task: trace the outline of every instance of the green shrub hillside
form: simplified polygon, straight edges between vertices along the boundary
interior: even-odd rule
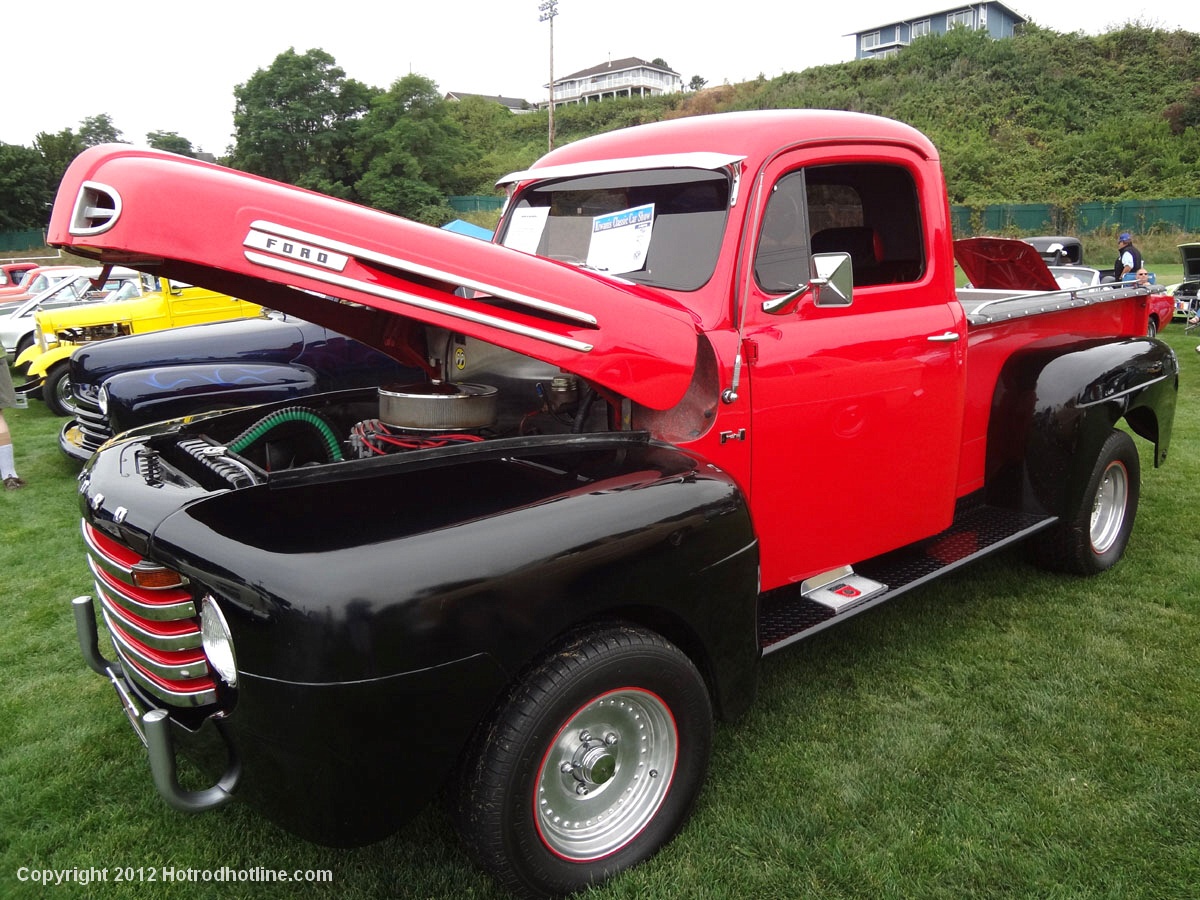
[[[1063,205],[1086,201],[1197,196],[1200,192],[1200,132],[1200,35],[1132,25],[1095,37],[1030,27],[1011,39],[991,40],[983,32],[963,30],[920,38],[893,57],[810,69],[738,90],[729,108],[782,107],[845,108],[897,118],[925,131],[941,149],[953,204],[1051,202]]]
[[[952,203],[971,204],[1037,202],[1068,206],[1080,202],[1200,196],[1200,35],[1130,24],[1102,35],[1064,34],[1032,26],[1011,39],[991,40],[983,32],[964,30],[919,38],[894,57],[809,68],[766,79],[652,100],[626,100],[557,109],[556,135],[561,142],[655,118],[757,108],[820,108],[853,110],[900,119],[927,133],[941,151]],[[546,119],[543,115],[517,117],[512,133],[545,135]]]

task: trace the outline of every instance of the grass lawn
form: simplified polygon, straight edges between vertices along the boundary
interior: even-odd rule
[[[1155,471],[1143,441],[1143,491],[1136,529],[1123,563],[1102,577],[1086,580],[1042,574],[1014,551],[989,559],[765,661],[757,703],[741,722],[720,726],[709,780],[690,825],[664,853],[588,897],[789,898],[1194,898],[1200,895],[1200,493],[1199,333],[1185,335],[1177,322],[1162,334],[1180,356],[1183,372],[1170,461]],[[7,411],[26,490],[0,494],[0,673],[0,897],[277,897],[279,883],[195,880],[225,871],[328,870],[332,883],[292,885],[290,896],[484,898],[501,895],[467,860],[439,809],[432,808],[396,836],[371,847],[346,851],[316,847],[288,835],[239,804],[197,817],[172,811],[153,792],[146,757],[105,682],[84,667],[77,645],[68,601],[91,588],[79,537],[74,467],[56,448],[58,421],[36,401],[25,411]],[[46,889],[29,879],[29,869],[106,879]]]

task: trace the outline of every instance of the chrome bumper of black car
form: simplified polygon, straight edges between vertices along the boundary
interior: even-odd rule
[[[143,710],[141,703],[125,683],[122,663],[106,659],[99,650],[96,616],[92,596],[85,595],[73,599],[72,604],[80,649],[85,661],[93,671],[109,679],[117,694],[121,705],[135,732],[147,750],[155,787],[166,802],[175,809],[187,812],[198,812],[216,808],[230,801],[241,774],[240,763],[229,747],[230,761],[225,771],[215,784],[205,790],[193,791],[183,789],[178,782],[175,750],[170,717],[166,710],[157,708]]]

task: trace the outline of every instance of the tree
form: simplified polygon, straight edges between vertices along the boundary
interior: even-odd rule
[[[187,139],[172,131],[170,132],[154,131],[146,134],[147,145],[155,149],[195,158],[195,152],[192,143]]]
[[[36,150],[17,145],[0,143],[0,227],[0,231],[45,228],[59,175]]]
[[[519,124],[518,120],[539,118],[538,150],[544,152],[546,116],[515,115],[495,100],[477,96],[465,96],[461,101],[448,103],[449,116],[458,125],[471,151],[457,169],[461,177],[461,192],[466,194],[489,195],[498,193],[495,187],[496,180],[509,172],[525,168],[537,156],[514,153],[514,136]]]
[[[707,80],[698,75],[693,75],[688,84],[688,89],[692,91],[700,91],[707,84]]]
[[[56,184],[71,162],[87,146],[80,137],[68,128],[54,134],[43,132],[37,134],[35,138],[35,149],[39,152],[54,175],[54,183]]]
[[[358,174],[347,166],[348,150],[354,142],[356,129],[378,91],[347,77],[330,54],[315,48],[300,56],[291,48],[278,56],[269,68],[256,71],[246,82],[235,87],[234,129],[236,142],[230,162],[234,167],[273,179],[345,197]]]
[[[1168,123],[1171,131],[1174,135],[1182,135],[1188,128],[1200,125],[1200,84],[1194,84],[1181,101],[1171,104],[1164,109],[1163,116]]]
[[[454,216],[447,202],[447,195],[460,192],[467,181],[463,169],[480,154],[467,140],[460,125],[451,115],[449,107],[432,81],[420,75],[410,74],[396,81],[386,93],[376,97],[359,130],[359,141],[353,152],[365,172],[355,185],[356,198],[367,205],[435,225],[441,225]]]
[[[95,146],[106,143],[125,143],[122,132],[114,127],[110,114],[103,113],[98,115],[86,118],[80,122],[79,136],[85,147]]]

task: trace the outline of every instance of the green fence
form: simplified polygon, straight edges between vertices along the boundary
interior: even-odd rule
[[[25,250],[36,249],[45,246],[45,235],[43,230],[31,230],[11,232],[0,232],[0,252],[17,252]]]
[[[503,203],[503,198],[483,195],[458,195],[448,197],[448,202],[451,208],[460,213],[469,212],[487,212],[499,210]]]
[[[1077,235],[1081,236],[1099,232],[1115,232],[1127,230],[1143,234],[1150,232],[1200,232],[1200,197],[1158,200],[1134,200],[1109,203],[1085,203],[1069,208],[1048,204],[996,204],[979,207],[952,205],[952,228],[957,237],[1010,232]]]

